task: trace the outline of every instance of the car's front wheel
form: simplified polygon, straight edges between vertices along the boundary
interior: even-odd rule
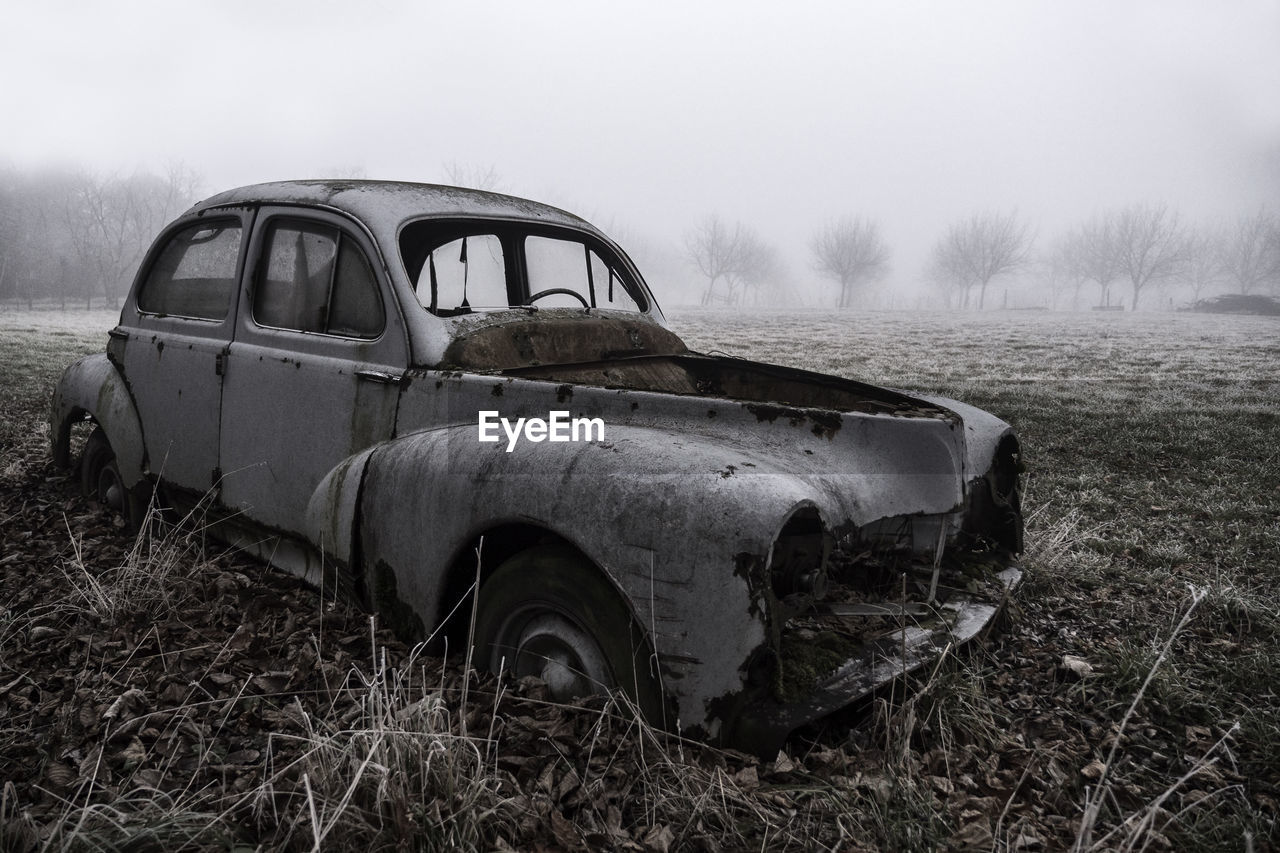
[[[532,675],[545,681],[554,700],[568,701],[578,697],[622,690],[652,724],[663,725],[661,687],[651,649],[621,598],[593,565],[568,548],[546,547],[520,553],[500,565],[481,587],[474,637],[478,664],[494,672],[510,672],[517,678]]]

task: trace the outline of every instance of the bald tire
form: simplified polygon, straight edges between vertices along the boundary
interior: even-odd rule
[[[147,502],[142,495],[144,490],[127,488],[122,480],[114,452],[104,431],[96,426],[86,442],[81,457],[80,471],[82,492],[86,497],[108,506],[122,517],[129,532],[136,533],[140,530],[147,513]]]

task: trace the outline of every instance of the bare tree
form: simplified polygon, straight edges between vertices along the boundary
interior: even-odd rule
[[[931,272],[934,278],[961,291],[961,307],[968,307],[971,291],[975,286],[979,289],[978,308],[984,307],[986,290],[991,281],[998,276],[1016,271],[1025,265],[1029,258],[1033,240],[1028,227],[1014,211],[1007,214],[990,212],[975,214],[965,221],[953,224],[935,245],[932,253]]]
[[[744,304],[749,300],[759,304],[761,288],[779,283],[784,276],[781,263],[774,247],[764,242],[753,230],[743,227],[740,236],[740,257],[736,271],[729,273],[731,299],[734,290],[740,285],[740,302]]]
[[[487,191],[499,192],[503,191],[503,182],[495,167],[491,164],[487,166],[461,163],[457,161],[450,161],[443,166],[448,182],[455,186]]]
[[[101,178],[82,172],[75,180],[70,192],[64,196],[62,218],[71,242],[76,266],[85,283],[82,294],[89,308],[95,295],[111,301],[119,298],[127,289],[143,253],[161,228],[192,203],[198,180],[192,172],[179,165],[170,167],[165,177],[142,172],[130,176]]]
[[[701,299],[701,305],[709,305],[718,298],[727,302],[732,301],[736,285],[746,268],[752,236],[746,227],[739,222],[730,228],[715,214],[710,214],[685,234],[686,255],[708,282]],[[717,297],[716,286],[722,280],[727,292],[723,297]]]
[[[72,254],[62,212],[65,199],[72,191],[74,177],[65,171],[51,170],[33,173],[14,170],[5,175],[4,190],[0,195],[0,295],[25,301],[30,309],[35,298],[44,297],[61,298],[65,307],[66,298],[79,292],[80,276],[72,274],[67,260]]]
[[[1059,240],[1043,263],[1050,287],[1054,291],[1071,290],[1071,310],[1078,310],[1082,286],[1090,280],[1081,264],[1077,262],[1078,246],[1074,232]]]
[[[1193,302],[1198,302],[1206,288],[1212,286],[1221,280],[1224,274],[1222,259],[1223,255],[1221,239],[1216,234],[1203,230],[1187,231],[1184,244],[1184,261],[1177,275],[1178,279],[1191,288]]]
[[[1260,207],[1256,212],[1242,216],[1225,232],[1221,241],[1220,252],[1221,266],[1239,293],[1250,294],[1280,277],[1280,218],[1266,207]]]
[[[850,306],[856,289],[883,276],[888,271],[890,252],[875,222],[861,218],[845,217],[828,223],[813,238],[811,248],[816,260],[815,267],[819,273],[838,282],[840,289],[838,305],[841,310]]]
[[[1280,219],[1274,219],[1266,241],[1267,251],[1271,260],[1271,290],[1274,295],[1280,296]]]
[[[327,177],[334,179],[341,179],[364,180],[370,178],[364,166],[356,163],[346,163],[344,164],[336,164],[329,167],[324,172]]]
[[[1165,281],[1178,274],[1185,257],[1184,232],[1180,225],[1178,214],[1163,204],[1135,204],[1127,207],[1114,214],[1115,242],[1118,262],[1123,275],[1129,278],[1132,289],[1132,309],[1136,310],[1142,290],[1151,284]]]
[[[1061,247],[1062,261],[1071,277],[1084,281],[1090,281],[1098,285],[1100,290],[1100,305],[1110,306],[1110,287],[1122,274],[1121,260],[1118,248],[1116,224],[1114,215],[1109,214],[1095,217],[1068,234]]]
[[[20,256],[19,249],[23,220],[20,209],[22,192],[17,173],[5,168],[0,174],[0,300],[12,298],[17,296]]]

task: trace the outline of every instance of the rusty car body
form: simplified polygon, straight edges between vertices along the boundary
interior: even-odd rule
[[[557,698],[619,688],[657,725],[770,754],[794,728],[830,713],[984,629],[1019,576],[1012,557],[1021,549],[1018,442],[1007,423],[970,406],[785,367],[693,352],[673,333],[640,274],[618,246],[579,217],[532,201],[451,187],[371,181],[303,181],[241,187],[199,203],[160,234],[144,260],[105,351],[68,367],[51,402],[54,460],[72,466],[71,428],[88,420],[94,430],[78,460],[84,489],[137,522],[153,492],[168,506],[204,506],[221,537],[282,568],[361,600],[406,637],[473,643],[484,667],[542,677]],[[486,411],[515,422],[559,413],[604,425],[591,441],[480,441],[477,425]]]

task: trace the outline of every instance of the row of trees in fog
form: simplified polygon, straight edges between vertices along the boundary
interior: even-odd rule
[[[1150,291],[1173,285],[1181,286],[1197,301],[1215,290],[1246,294],[1280,293],[1280,216],[1264,207],[1217,228],[1187,224],[1177,211],[1164,204],[1135,204],[1102,212],[1049,242],[1039,240],[1030,223],[1016,211],[976,213],[952,224],[935,240],[922,276],[950,307],[981,309],[988,306],[989,290],[995,281],[1031,283],[1047,303],[1068,297],[1071,308],[1097,306],[1137,308]],[[704,280],[701,304],[742,304],[767,300],[766,293],[787,278],[776,250],[743,222],[730,225],[712,214],[685,233],[685,255]],[[808,248],[812,272],[835,284],[834,301],[839,308],[850,308],[889,272],[891,252],[875,220],[863,217],[845,217],[828,223],[815,232]]]
[[[776,285],[785,274],[775,248],[761,239],[756,231],[740,222],[729,225],[712,213],[685,235],[686,257],[706,281],[700,304],[744,304],[761,301],[761,290]],[[838,284],[838,305],[842,308],[853,306],[859,288],[881,278],[889,269],[890,251],[874,221],[850,217],[831,222],[814,236],[812,246],[816,272]]]
[[[197,190],[197,177],[183,166],[174,166],[162,174],[139,172],[126,176],[101,176],[74,169],[32,173],[0,168],[0,301],[31,303],[52,300],[63,306],[117,305],[127,291],[142,255],[163,226],[192,204]]]
[[[1252,295],[1269,291],[1280,296],[1280,218],[1266,207],[1242,216],[1229,225],[1215,230],[1184,225],[1177,213],[1164,205],[1134,205],[1090,219],[1065,235],[1053,246],[1048,261],[1050,280],[1059,287],[1071,290],[1073,305],[1080,301],[1080,289],[1091,286],[1103,305],[1111,305],[1113,286],[1129,289],[1129,308],[1137,308],[1144,290],[1172,283],[1185,285],[1197,301],[1211,288],[1222,287],[1232,292]]]
[[[916,278],[932,290],[929,303],[978,309],[1007,303],[1011,288],[1021,304],[1075,308],[1153,305],[1152,291],[1174,287],[1189,302],[1220,292],[1280,295],[1280,215],[1266,206],[1215,226],[1191,223],[1165,204],[1135,204],[1102,212],[1055,235],[1038,234],[1030,221],[1017,211],[976,213],[952,223],[937,237],[919,270],[895,270],[895,287]],[[140,171],[127,176],[100,176],[81,170],[29,172],[0,168],[0,305],[37,301],[71,307],[119,304],[147,247],[164,225],[192,204],[199,188],[195,174],[177,165],[161,173]],[[890,292],[883,284],[890,274],[893,251],[874,217],[850,215],[816,227],[807,243],[804,275],[793,275],[780,249],[746,223],[708,215],[685,232],[682,253],[632,233],[626,242],[640,257],[659,293],[677,302],[699,301],[704,305],[805,304],[833,304],[841,309],[886,301],[903,305],[905,288]],[[452,163],[443,167],[448,183],[501,190],[497,172]]]

